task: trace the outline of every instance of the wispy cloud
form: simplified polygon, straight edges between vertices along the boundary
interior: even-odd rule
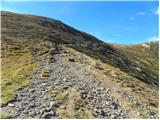
[[[104,40],[109,43],[114,43],[116,41],[112,40]]]
[[[155,9],[157,10],[153,10],[153,13],[157,15],[159,14],[159,8]]]
[[[136,27],[130,26],[121,25],[116,28],[127,31],[133,31],[131,32],[136,31]]]
[[[145,12],[139,12],[135,13],[138,15],[142,15],[140,16],[155,14],[153,15],[158,15],[159,13],[159,8],[155,8],[151,9],[149,11]]]
[[[131,20],[135,20],[135,18],[133,17],[128,18]]]
[[[6,11],[15,12],[15,10],[5,7],[2,6],[0,9],[2,11]]]
[[[143,12],[138,12],[135,14],[140,15],[145,15],[147,13]]]
[[[159,13],[159,7],[157,8],[150,9],[149,13],[150,12],[149,14],[158,15]]]
[[[157,36],[151,36],[153,37],[149,37],[147,40],[148,42],[155,41],[159,41],[159,37]]]

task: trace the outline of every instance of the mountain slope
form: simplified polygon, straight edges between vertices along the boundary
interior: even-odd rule
[[[140,69],[138,70],[143,71],[144,71],[148,74],[150,74],[150,76],[156,80],[158,80],[154,82],[158,84],[159,68],[159,63],[158,65],[159,57],[158,59],[159,55],[159,50],[158,41],[154,41],[156,42],[152,42],[136,45],[131,45],[127,46],[123,45],[113,45],[114,48],[121,52],[121,54],[122,54],[128,57],[130,60],[131,61],[135,62]]]
[[[43,17],[28,15],[17,14],[8,12],[2,12],[2,80],[1,84],[2,88],[2,110],[7,111],[14,118],[28,118],[32,117],[43,118],[157,118],[158,116],[158,67],[158,54],[154,52],[154,57],[149,65],[144,61],[142,56],[145,56],[145,51],[143,55],[132,54],[140,49],[130,46],[128,48],[124,48],[120,46],[112,45],[107,44],[88,34],[77,30],[59,21]],[[147,55],[152,57],[152,53],[147,53]],[[154,51],[158,50],[158,47],[154,47]],[[126,50],[131,49],[130,51],[125,52]],[[24,88],[24,90],[22,86],[28,86]],[[26,104],[28,103],[34,103],[32,104]]]

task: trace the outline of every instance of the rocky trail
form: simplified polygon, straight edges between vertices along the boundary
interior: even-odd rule
[[[124,110],[124,108],[117,98],[112,94],[118,94],[123,97],[124,95],[124,99],[129,99],[128,101],[136,104],[135,100],[130,100],[130,97],[126,97],[128,95],[119,90],[111,83],[108,83],[108,86],[105,84],[97,77],[91,74],[86,68],[84,63],[76,63],[73,59],[68,57],[68,50],[63,50],[61,51],[57,51],[57,53],[54,53],[54,62],[47,64],[42,65],[31,78],[31,84],[24,88],[19,90],[15,99],[6,105],[2,107],[2,111],[6,111],[10,113],[15,118],[42,118],[46,119],[55,118],[64,118],[60,114],[58,109],[65,105],[56,97],[55,93],[59,93],[64,95],[65,97],[69,96],[69,92],[71,89],[76,91],[80,94],[80,98],[85,102],[87,107],[83,106],[79,108],[78,107],[79,111],[92,111],[93,118],[120,119],[128,118],[128,111]],[[149,110],[145,112],[151,117],[148,118],[157,118],[157,115]],[[47,69],[47,74],[43,80],[40,79],[43,69]],[[146,109],[144,105],[141,109]],[[143,106],[140,103],[139,106]],[[113,87],[108,87],[111,86]]]

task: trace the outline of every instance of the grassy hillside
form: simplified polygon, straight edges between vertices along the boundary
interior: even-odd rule
[[[158,65],[159,67],[159,54],[158,56],[159,50],[159,44],[157,40],[156,42],[144,43],[145,44],[131,45],[112,45],[113,47],[114,48],[122,54],[128,57],[130,61],[134,62],[139,68],[138,67],[139,71],[139,72],[144,71],[151,76],[157,80],[158,81],[154,81],[158,84],[159,69]]]
[[[66,25],[59,21],[43,17],[33,16],[29,15],[11,14],[4,12],[2,14],[2,20],[4,20],[2,27],[4,26],[4,30],[6,29],[7,32],[14,36],[23,37],[28,40],[35,40],[39,39],[44,40],[51,41],[54,43],[58,43],[65,44],[77,50],[95,58],[101,59],[100,60],[105,63],[108,63],[117,67],[131,75],[149,84],[155,85],[158,86],[158,76],[153,75],[148,72],[149,68],[143,69],[140,73],[139,68],[136,63],[131,60],[124,54],[116,50],[109,45],[86,33],[82,32],[79,31],[67,25]],[[14,31],[13,33],[12,29],[16,29],[19,28],[19,31]],[[155,66],[157,65],[156,61]]]
[[[138,104],[142,102],[143,104],[148,105],[151,110],[156,113],[158,112],[158,86],[159,82],[158,80],[159,72],[158,63],[159,65],[158,50],[158,42],[155,42],[136,45],[114,45],[105,43],[86,33],[77,30],[61,22],[56,20],[38,16],[26,15],[7,12],[2,12],[2,44],[1,48],[2,54],[2,77],[1,81],[2,93],[1,104],[4,106],[15,98],[18,90],[19,92],[23,88],[30,85],[33,75],[40,74],[36,80],[40,78],[40,84],[36,87],[44,91],[46,90],[38,86],[45,86],[47,80],[49,80],[53,83],[47,88],[55,86],[54,91],[50,90],[49,92],[51,96],[56,92],[57,94],[53,96],[56,100],[51,101],[53,106],[54,106],[55,101],[58,102],[58,106],[57,110],[62,118],[93,118],[92,113],[93,111],[89,109],[88,105],[77,89],[69,89],[57,93],[56,87],[59,85],[54,83],[57,79],[61,82],[65,82],[63,80],[73,75],[74,77],[69,79],[72,83],[76,80],[80,80],[86,85],[94,85],[93,81],[88,84],[87,82],[95,78],[97,83],[98,82],[102,83],[103,87],[113,90],[112,96],[118,99],[125,110],[131,111],[131,116],[140,112],[142,118],[149,118],[145,111],[137,108]],[[131,99],[128,103],[117,91],[122,91],[135,99],[139,103],[133,104],[130,103]],[[4,116],[12,117],[8,113],[4,113]],[[40,69],[40,73],[36,72]],[[57,64],[53,62],[58,61]],[[63,67],[61,63],[65,64]],[[62,93],[65,91],[67,94]]]
[[[15,97],[16,91],[25,86],[29,85],[30,81],[30,79],[33,74],[38,68],[40,66],[39,61],[47,62],[51,61],[52,57],[50,57],[50,51],[55,47],[53,47],[51,42],[47,41],[39,40],[38,38],[34,41],[28,38],[31,35],[28,34],[24,36],[25,33],[24,28],[26,32],[32,30],[32,28],[26,29],[21,26],[24,22],[25,21],[21,21],[14,23],[14,16],[10,16],[4,15],[6,17],[2,17],[2,42],[1,46],[2,52],[1,50],[2,56],[1,54],[2,60],[2,78],[1,82],[2,92],[1,105],[5,104],[10,101]]]
[[[11,100],[15,97],[16,91],[17,90],[29,84],[30,80],[29,80],[38,67],[42,65],[39,64],[39,61],[44,61],[42,62],[49,63],[52,59],[52,57],[50,57],[50,50],[52,49],[51,43],[47,42],[40,42],[35,44],[29,41],[23,41],[23,38],[16,38],[12,37],[10,38],[3,36],[2,37],[2,78],[1,82],[2,92],[2,96],[1,103],[4,104]],[[36,56],[35,54],[36,52]]]

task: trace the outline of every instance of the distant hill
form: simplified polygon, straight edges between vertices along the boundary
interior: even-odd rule
[[[128,57],[128,59],[136,64],[139,68],[136,68],[140,70],[140,72],[143,71],[148,74],[151,78],[154,78],[151,80],[147,81],[147,79],[143,79],[145,81],[143,82],[149,83],[154,79],[155,81],[154,82],[157,86],[159,82],[158,80],[159,72],[159,45],[158,41],[154,41],[156,42],[150,42],[142,44],[132,45],[113,45],[114,48],[122,54]],[[145,74],[144,77],[145,78]]]
[[[2,56],[2,80],[1,84],[2,88],[2,97],[1,101],[2,107],[2,118],[158,118],[158,97],[159,73],[158,42],[153,42],[135,45],[123,45],[109,44],[99,40],[95,37],[83,32],[77,30],[65,24],[60,21],[44,17],[24,14],[19,14],[2,11],[2,37]]]

